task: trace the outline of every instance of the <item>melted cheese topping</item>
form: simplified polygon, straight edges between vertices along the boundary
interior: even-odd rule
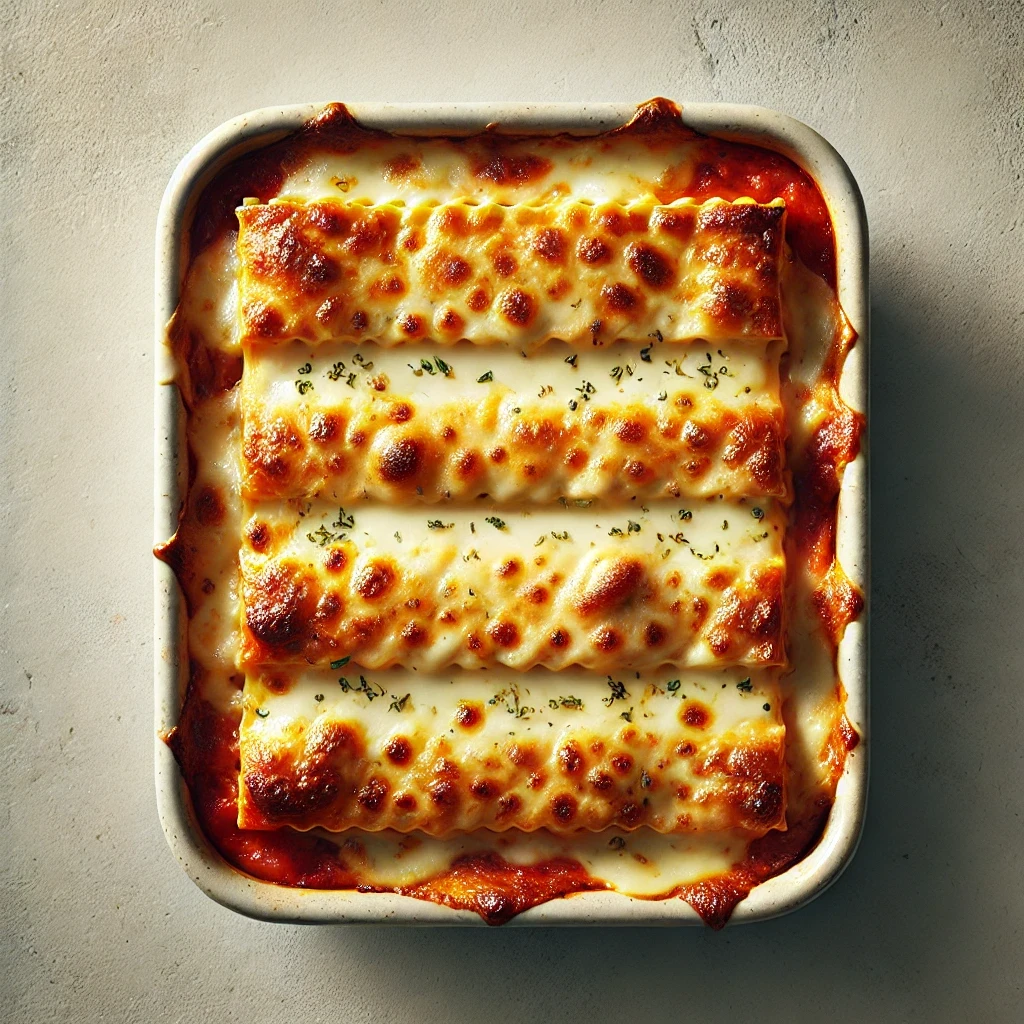
[[[822,385],[826,352],[841,365],[842,314],[833,289],[797,258],[780,259],[784,342],[726,337],[663,348],[655,330],[615,345],[608,329],[576,346],[577,366],[564,363],[565,346],[529,347],[538,334],[507,332],[511,345],[448,344],[441,350],[334,341],[313,321],[310,343],[248,337],[239,319],[239,261],[231,209],[247,195],[288,202],[300,223],[304,207],[396,206],[400,223],[429,206],[456,205],[468,216],[492,203],[568,209],[581,203],[669,207],[683,194],[757,196],[765,209],[786,195],[790,218],[814,216],[815,189],[809,179],[792,190],[793,169],[763,150],[751,156],[680,132],[587,139],[411,139],[343,131],[341,136],[260,153],[250,169],[215,182],[193,234],[193,255],[169,336],[180,362],[193,474],[178,533],[159,553],[175,567],[189,603],[190,687],[174,745],[204,827],[228,859],[261,879],[324,887],[376,886],[478,910],[492,921],[565,892],[605,886],[647,898],[681,893],[717,924],[754,880],[706,912],[706,892],[732,893],[737,869],[777,854],[754,850],[795,822],[798,857],[829,800],[844,754],[835,743],[844,716],[830,639],[819,621],[822,587],[842,591],[839,566],[824,577],[827,544],[808,556],[804,539],[787,536],[787,641],[792,669],[647,669],[637,672],[466,670],[443,676],[425,667],[311,669],[294,664],[236,667],[245,627],[238,543],[257,510],[276,526],[295,560],[319,582],[331,548],[386,543],[403,526],[428,555],[432,539],[450,537],[493,513],[509,525],[487,538],[534,552],[507,503],[566,501],[554,514],[591,516],[595,550],[617,525],[630,545],[651,535],[628,532],[645,500],[656,518],[694,509],[684,536],[716,515],[750,525],[755,507],[772,522],[785,511],[764,498],[788,496],[788,470],[759,477],[755,464],[770,458],[771,444],[755,443],[749,463],[729,463],[726,416],[776,415],[780,352],[789,344],[784,369],[785,432],[797,465],[818,457],[836,475],[843,462],[821,447],[842,404]],[[643,448],[654,476],[626,482],[628,454],[613,427],[587,435],[593,468],[573,475],[550,459],[532,488],[522,478],[537,449],[520,448],[508,401],[530,427],[550,419],[563,432],[604,413],[613,424],[650,410],[660,391],[694,398],[692,410],[678,412],[680,437],[693,422],[712,436],[703,475],[660,460],[665,450]],[[467,446],[486,454],[491,446],[477,422],[496,401],[494,427],[511,454],[505,464],[485,462],[484,499],[458,489],[451,462],[408,487],[375,474],[370,453],[395,401],[412,406],[405,426],[429,446],[447,440],[435,425],[450,416]],[[641,735],[631,774],[617,776],[604,804],[587,779],[601,766],[596,751],[580,782],[564,776],[559,752],[578,736],[610,746],[633,743],[632,727]],[[319,307],[285,263],[284,295],[305,322]],[[564,404],[585,380],[597,387],[577,420],[549,404],[548,385]],[[829,248],[796,231],[786,239],[817,266],[827,266]],[[411,741],[408,765],[385,762],[384,745],[400,735]],[[480,238],[469,247],[473,272],[498,279]],[[563,823],[555,799],[568,794],[591,832]],[[650,817],[635,828],[622,812],[640,787]],[[485,711],[475,732],[456,723],[461,706],[476,703]],[[356,763],[330,737],[357,738],[371,757]],[[523,799],[515,821],[498,822],[496,806],[508,795]],[[704,730],[678,716],[689,701],[710,712]],[[508,754],[522,741],[540,768],[529,773]],[[356,516],[340,546],[319,536]],[[424,250],[402,258],[412,282],[421,271]],[[356,430],[369,440],[345,449],[346,465],[330,461]],[[484,766],[499,795],[471,791]],[[652,755],[685,732],[662,770]],[[319,422],[333,415],[342,433],[322,440]],[[300,805],[309,782],[322,803],[307,813]],[[782,804],[771,789],[757,812],[757,786],[779,784]],[[543,316],[565,315],[545,292]],[[684,765],[679,748],[689,742],[700,750]],[[426,526],[427,517],[456,525],[439,533]],[[241,372],[245,353],[243,400],[230,388]],[[544,523],[539,532],[566,532],[566,523]],[[490,764],[481,736],[499,744]],[[785,768],[778,774],[782,711]],[[393,803],[408,790],[418,809]],[[368,382],[381,373],[389,379],[382,392]],[[314,826],[345,829],[343,840]],[[413,503],[450,501],[419,512]],[[622,268],[627,243],[615,243]]]
[[[639,351],[624,344],[583,352],[555,343],[525,359],[462,344],[442,357],[409,359],[403,350],[344,344],[312,349],[300,344],[251,348],[243,377],[243,489],[253,499],[325,495],[342,503],[365,497],[390,503],[412,499],[464,501],[485,493],[498,502],[605,499],[787,496],[785,420],[779,394],[778,352],[756,354],[744,344],[679,348],[652,341]]]
[[[670,664],[693,667],[721,664],[774,665],[783,663],[784,516],[776,509],[715,504],[695,511],[640,508],[597,513],[577,508],[551,513],[505,512],[502,517],[444,508],[444,519],[429,519],[404,509],[353,511],[277,504],[255,508],[247,523],[241,559],[245,627],[240,657],[244,664],[323,663],[345,656],[370,669],[400,664],[410,668],[506,666],[522,670],[541,665],[556,671],[576,664],[600,672]]]
[[[623,339],[645,341],[656,332],[668,340],[782,337],[779,278],[785,210],[781,202],[770,204],[680,201],[663,207],[650,200],[625,205],[571,203],[511,206],[462,201],[436,206],[366,206],[335,201],[303,204],[282,201],[239,208],[240,301],[244,339],[370,340],[385,344],[422,340],[533,345],[555,338],[588,345]]]
[[[242,782],[239,798],[239,825],[245,828],[309,827],[417,830],[437,836],[480,828],[554,831],[650,828],[664,833],[742,829],[758,834],[785,824],[784,732],[777,682],[774,673],[684,673],[682,677],[608,678],[603,697],[586,673],[483,673],[451,678],[414,678],[402,670],[355,676],[347,667],[343,674],[271,672],[246,677],[240,740]]]

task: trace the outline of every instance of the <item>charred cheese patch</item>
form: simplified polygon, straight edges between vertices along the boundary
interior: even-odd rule
[[[328,494],[342,502],[364,497],[385,502],[471,500],[484,493],[497,502],[547,503],[555,499],[786,496],[788,489],[785,462],[785,419],[779,395],[777,352],[754,359],[743,344],[680,349],[652,342],[638,354],[623,344],[581,355],[558,343],[525,358],[489,360],[490,353],[463,344],[443,359],[409,361],[402,350],[363,345],[328,346],[325,354],[298,344],[252,350],[243,381],[243,490],[255,500]]]
[[[339,672],[265,672],[246,676],[240,737],[239,826],[258,830],[278,827],[418,831],[437,836],[477,829],[572,832],[616,827],[631,831],[643,826],[665,834],[740,829],[756,835],[785,824],[784,728],[775,672],[714,672],[597,679],[578,673],[499,673],[413,681],[401,670],[364,675],[344,669]]]
[[[658,666],[777,665],[783,661],[784,515],[777,508],[715,502],[695,511],[636,511],[636,517],[573,508],[545,514],[473,515],[463,509],[433,520],[406,510],[317,508],[302,504],[252,507],[241,557],[243,619],[242,664],[320,664],[345,656],[367,669],[400,665],[418,668],[506,666],[522,670],[541,665],[555,670],[578,665],[601,672]]]
[[[436,205],[363,204],[325,201],[302,204],[286,201],[240,207],[238,213],[239,302],[243,340],[375,340],[387,344],[425,341],[533,345],[554,338],[587,346],[619,340],[644,341],[655,332],[672,341],[695,339],[776,339],[783,336],[779,282],[786,209],[780,200],[764,206],[750,201],[658,204],[652,199],[625,204],[570,201],[515,206],[459,201]]]

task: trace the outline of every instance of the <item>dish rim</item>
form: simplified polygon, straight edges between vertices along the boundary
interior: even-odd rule
[[[187,789],[164,737],[179,719],[186,665],[184,600],[170,566],[154,559],[154,699],[157,808],[164,835],[176,859],[201,890],[222,905],[252,918],[293,923],[344,923],[438,925],[485,925],[477,914],[395,894],[294,888],[252,878],[226,862],[207,840],[194,818]],[[815,899],[839,878],[857,850],[866,812],[869,771],[869,628],[870,603],[868,431],[863,432],[858,456],[844,471],[839,500],[836,550],[845,570],[865,596],[864,610],[846,631],[838,650],[839,676],[847,692],[847,714],[861,736],[857,748],[848,755],[823,835],[810,854],[787,870],[757,886],[735,908],[729,923],[750,923],[788,914]],[[190,216],[199,193],[219,169],[242,154],[284,138],[325,107],[326,102],[259,108],[224,122],[195,144],[174,170],[160,205],[156,231],[154,544],[164,543],[176,529],[185,473],[184,416],[172,358],[165,342],[166,327],[177,305]],[[868,233],[864,202],[853,174],[838,152],[817,132],[796,119],[768,108],[724,103],[680,104],[683,123],[703,134],[756,144],[791,157],[815,179],[829,208],[836,237],[840,303],[859,337],[845,361],[839,384],[842,398],[869,421]],[[498,123],[505,132],[593,134],[625,124],[636,113],[637,103],[528,103],[412,104],[345,103],[352,115],[367,126],[422,136],[464,134]],[[702,925],[702,920],[683,899],[642,899],[606,890],[572,894],[534,907],[513,918],[504,927],[547,925]]]

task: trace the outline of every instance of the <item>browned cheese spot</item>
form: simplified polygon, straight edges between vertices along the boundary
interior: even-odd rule
[[[550,633],[549,641],[550,645],[558,649],[562,649],[570,645],[571,639],[570,635],[565,629],[557,628]]]
[[[473,170],[474,176],[480,179],[488,180],[499,186],[522,186],[538,180],[550,172],[552,165],[550,160],[535,154],[521,153],[493,152],[482,162],[477,164]]]
[[[453,782],[445,778],[433,780],[426,786],[434,805],[451,808],[458,805],[458,788]]]
[[[646,589],[647,584],[646,575],[642,564],[638,559],[618,558],[601,566],[578,595],[574,602],[577,611],[584,616],[591,616],[598,613],[607,613],[623,605]]]
[[[276,308],[257,302],[246,303],[243,314],[248,334],[255,337],[266,338],[279,338],[284,333],[285,325],[283,317]]]
[[[414,622],[410,622],[404,626],[401,632],[402,639],[407,646],[412,647],[416,647],[424,645],[429,639],[429,633],[421,624]]]
[[[608,262],[611,258],[611,250],[604,241],[596,237],[583,237],[577,245],[577,255],[580,260],[591,265],[598,265]]]
[[[254,550],[261,552],[265,550],[270,539],[270,530],[266,523],[256,520],[252,520],[249,524],[246,530],[247,539]]]
[[[217,490],[210,486],[205,486],[198,491],[193,504],[196,519],[200,525],[209,527],[219,525],[223,520],[225,513],[224,505]]]
[[[455,718],[458,725],[463,728],[469,730],[478,726],[483,722],[484,716],[483,705],[474,701],[460,701],[456,710]]]
[[[492,263],[496,273],[501,277],[508,277],[515,273],[518,268],[518,263],[513,255],[504,251],[495,254],[492,259]]]
[[[383,175],[390,182],[400,182],[408,178],[421,167],[421,162],[418,156],[402,153],[385,162],[383,169]]]
[[[379,777],[371,777],[358,793],[357,799],[364,809],[372,813],[377,813],[381,810],[389,792],[389,787],[387,781]]]
[[[419,315],[413,314],[406,314],[399,319],[399,326],[402,331],[407,337],[412,338],[420,337],[424,333],[425,327],[423,320]]]
[[[476,453],[471,450],[465,449],[461,449],[453,455],[453,461],[456,472],[462,479],[467,479],[474,475],[478,467],[478,458]]]
[[[392,483],[407,481],[419,472],[423,459],[423,447],[421,443],[411,438],[402,438],[388,444],[379,455],[378,468],[381,477],[385,482]]]
[[[711,570],[705,577],[705,584],[710,589],[718,591],[724,591],[735,579],[736,573],[734,569],[725,567]]]
[[[393,764],[401,766],[408,764],[412,756],[412,748],[411,744],[407,738],[401,736],[397,736],[390,739],[384,748],[384,752],[387,757]]]
[[[372,601],[382,597],[391,589],[396,577],[394,566],[382,560],[373,560],[361,568],[353,581],[353,588],[367,601]]]
[[[591,643],[595,649],[604,653],[609,653],[620,647],[622,643],[622,637],[617,631],[610,627],[600,627],[591,635]]]
[[[517,558],[509,558],[497,567],[496,573],[501,579],[506,579],[516,575],[522,570],[522,564]]]
[[[631,419],[617,421],[613,429],[615,434],[621,441],[631,444],[638,444],[646,439],[648,431],[647,425],[637,420]]]
[[[762,780],[756,784],[754,791],[743,801],[743,809],[756,820],[768,824],[777,821],[782,810],[783,796],[783,789],[778,783]]]
[[[343,610],[343,602],[337,593],[333,592],[328,592],[322,596],[317,605],[315,616],[318,622],[325,622],[335,618]]]
[[[386,274],[373,283],[369,289],[370,297],[377,299],[388,298],[393,299],[405,294],[407,287],[405,281],[396,274]]]
[[[291,566],[275,563],[264,567],[244,589],[244,599],[246,622],[253,635],[269,646],[282,647],[300,638],[304,632],[311,617],[316,599],[309,582],[301,571]]]
[[[655,647],[660,645],[664,640],[666,635],[665,631],[661,625],[655,622],[650,622],[645,626],[644,633],[644,638],[645,644],[649,647]]]
[[[684,426],[681,433],[681,440],[692,450],[701,450],[712,444],[713,436],[709,430],[694,420],[689,420]]]
[[[527,327],[534,318],[536,311],[536,302],[529,294],[519,289],[511,289],[500,294],[498,302],[500,312],[508,322],[518,327]]]
[[[575,446],[567,450],[564,461],[567,466],[577,471],[583,470],[589,460],[588,453],[583,449]]]
[[[544,228],[538,232],[534,238],[532,247],[534,252],[546,261],[553,263],[564,263],[566,257],[567,247],[566,237],[560,229],[554,228]]]
[[[322,444],[331,441],[338,435],[340,426],[339,419],[334,413],[315,413],[310,421],[309,436],[311,440]]]
[[[407,422],[414,415],[414,409],[406,402],[402,401],[392,405],[388,413],[388,417],[392,422],[399,423]]]
[[[521,801],[519,797],[514,794],[508,794],[499,798],[498,802],[499,810],[497,815],[498,821],[514,815],[519,811],[521,805]]]
[[[607,310],[613,313],[619,313],[631,310],[638,304],[638,299],[635,293],[627,286],[619,281],[615,283],[604,285],[601,290],[601,296]]]
[[[685,704],[680,713],[681,721],[692,728],[701,729],[705,729],[711,720],[711,712],[702,704],[695,701],[690,701]]]
[[[639,804],[633,801],[627,801],[619,808],[618,815],[618,820],[623,826],[632,828],[638,826],[642,819],[644,814],[644,808]]]
[[[583,768],[583,756],[578,746],[575,742],[570,740],[566,744],[562,746],[558,752],[558,759],[563,773],[570,775],[577,775]]]
[[[659,212],[655,226],[661,231],[683,240],[687,240],[692,236],[696,223],[696,219],[693,213],[678,209],[670,209]]]
[[[652,290],[663,290],[673,282],[675,274],[671,259],[658,249],[644,243],[634,243],[627,246],[625,253],[628,264],[637,276]]]
[[[506,649],[517,647],[520,642],[519,630],[515,624],[506,620],[497,620],[489,625],[487,631],[497,645]]]
[[[335,799],[340,787],[340,778],[336,772],[323,766],[299,774],[274,774],[272,768],[259,765],[247,770],[244,781],[252,802],[269,820],[276,821],[289,818],[302,818],[328,805]]]
[[[429,256],[426,262],[426,272],[429,283],[433,289],[438,292],[456,287],[464,283],[470,278],[472,270],[469,264],[461,257],[447,250],[439,250]]]
[[[436,320],[438,329],[449,335],[455,334],[462,331],[465,326],[465,321],[455,310],[450,307],[445,307],[437,313]]]
[[[568,824],[575,818],[577,811],[577,802],[574,797],[568,794],[560,794],[553,798],[551,802],[551,808],[552,814],[556,820],[563,824]]]

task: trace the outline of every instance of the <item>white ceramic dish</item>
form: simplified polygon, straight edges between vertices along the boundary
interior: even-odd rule
[[[243,914],[264,919],[298,922],[482,925],[478,915],[399,895],[287,888],[250,878],[227,864],[209,844],[195,822],[177,763],[160,736],[177,723],[186,671],[183,600],[170,567],[155,561],[155,672],[156,778],[158,810],[168,844],[188,875],[214,900]],[[865,593],[866,608],[847,630],[839,649],[839,673],[848,693],[847,713],[862,739],[848,759],[824,834],[812,853],[788,870],[758,886],[734,909],[732,923],[760,921],[798,909],[837,880],[856,850],[865,814],[868,778],[868,657],[869,585],[867,436],[856,459],[845,471],[840,499],[838,554],[847,573]],[[225,123],[205,137],[181,160],[168,185],[158,214],[156,268],[155,543],[163,542],[174,532],[187,469],[183,440],[184,420],[171,357],[164,344],[165,328],[178,302],[188,224],[199,192],[218,170],[235,157],[293,132],[323,107],[322,103],[258,110]],[[858,411],[868,412],[868,330],[867,226],[862,199],[853,176],[839,154],[812,129],[787,116],[762,108],[723,104],[684,105],[683,122],[702,133],[754,143],[787,154],[814,177],[826,198],[836,231],[840,300],[860,339],[846,360],[840,387],[844,400]],[[465,134],[496,122],[514,132],[591,134],[625,124],[635,112],[635,104],[519,104],[411,105],[348,104],[355,118],[371,127],[417,134]],[[606,924],[701,924],[699,916],[682,899],[642,900],[606,891],[580,893],[535,907],[514,918],[508,926]]]

